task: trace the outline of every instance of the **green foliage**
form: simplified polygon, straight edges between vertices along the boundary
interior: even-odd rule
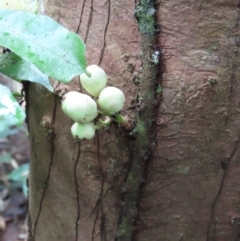
[[[67,83],[75,76],[85,72],[86,68],[85,49],[85,45],[78,35],[69,31],[54,20],[46,16],[26,12],[3,9],[0,9],[0,45],[5,46],[26,61],[32,63],[41,71],[47,75],[60,81]]]
[[[7,87],[0,84],[0,133],[6,129],[13,125],[21,125],[23,122],[25,118],[25,113],[19,105],[15,98],[14,97],[11,93],[11,92]]]
[[[2,138],[8,136],[13,135],[19,132],[20,131],[25,131],[25,127],[23,126],[19,126],[12,128],[9,127],[11,126],[4,126],[3,125],[4,129],[2,129],[1,124],[1,115],[0,117],[0,138]],[[0,110],[1,112],[1,108]]]
[[[6,153],[8,152],[0,154],[0,163],[8,163],[8,165],[11,161],[11,157],[12,158],[10,153]]]
[[[48,76],[62,82],[67,83],[74,77],[86,71],[85,45],[78,35],[69,31],[54,20],[46,16],[30,13],[5,9],[0,9],[0,45],[4,46],[13,52],[0,56],[0,72],[18,81],[26,80],[38,83],[46,87],[49,91],[54,91],[49,81]],[[9,127],[13,125],[21,125],[25,118],[25,114],[8,88],[0,85],[0,136],[3,136],[10,131]]]
[[[22,165],[16,169],[15,169],[7,175],[8,180],[10,180],[16,182],[21,186],[22,186],[23,192],[26,197],[28,189],[26,183],[27,178],[29,173],[29,164],[24,164]]]
[[[25,180],[29,173],[29,164],[24,164],[22,165],[8,174],[8,176],[7,176],[9,180],[14,181],[20,181]]]
[[[38,83],[46,87],[49,91],[53,91],[53,89],[49,81],[49,80],[48,76],[44,74],[33,64],[29,62],[24,60],[12,52],[0,56],[0,72],[9,77],[13,79],[18,81],[25,80]]]

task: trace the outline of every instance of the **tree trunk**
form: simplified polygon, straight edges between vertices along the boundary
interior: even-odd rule
[[[156,241],[213,241],[240,240],[240,215],[239,206],[240,190],[238,179],[239,169],[240,115],[238,91],[240,87],[239,51],[240,41],[239,33],[240,3],[235,0],[192,1],[174,0],[154,3],[150,0],[133,1],[51,0],[41,2],[41,10],[81,36],[86,43],[88,65],[97,64],[104,68],[109,77],[109,84],[121,88],[126,96],[126,107],[123,113],[132,117],[136,122],[135,128],[129,132],[116,125],[112,125],[109,130],[98,131],[95,140],[76,142],[70,134],[71,120],[62,113],[60,93],[71,90],[81,91],[78,78],[74,79],[69,86],[54,83],[55,95],[40,87],[30,83],[26,89],[28,118],[31,147],[31,167],[29,181],[29,217],[30,241],[52,240],[99,241]],[[155,24],[152,20],[155,7]],[[162,54],[158,65],[158,54]]]

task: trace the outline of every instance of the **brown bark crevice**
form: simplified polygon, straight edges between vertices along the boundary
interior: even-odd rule
[[[81,154],[81,142],[77,142],[79,143],[76,143],[77,147],[77,153],[75,161],[74,170],[74,177],[76,193],[76,199],[77,207],[76,209],[77,213],[75,227],[76,236],[75,237],[75,241],[78,241],[79,224],[80,218],[80,198],[79,187],[77,171],[78,164],[80,160]],[[74,157],[73,158],[74,160]]]
[[[95,232],[97,221],[99,217],[99,214],[101,214],[100,229],[100,236],[102,241],[102,237],[105,237],[106,235],[104,217],[105,215],[102,207],[103,191],[104,184],[105,180],[105,176],[103,170],[101,162],[100,149],[99,151],[100,146],[99,141],[99,135],[97,131],[96,135],[97,153],[98,166],[101,177],[100,179],[101,181],[100,187],[100,191],[94,207],[90,215],[90,217],[93,213],[97,213],[95,215],[95,219],[93,224],[92,233],[92,240],[94,240]],[[104,239],[103,239],[104,241],[106,240]]]
[[[104,54],[106,43],[106,36],[109,23],[110,19],[111,9],[111,0],[106,1],[108,2],[107,19],[106,24],[104,30],[103,43],[101,49],[101,51],[99,59],[98,65],[101,65]]]
[[[82,3],[80,14],[78,24],[75,32],[78,34],[81,26],[82,19],[84,8],[86,1],[87,0],[83,0]]]
[[[84,42],[86,43],[88,38],[90,28],[92,19],[93,9],[93,0],[91,0],[91,3],[89,16],[86,28],[86,34],[84,38]]]
[[[211,210],[211,214],[207,230],[207,236],[206,241],[210,241],[215,239],[216,228],[215,209],[217,205],[217,203],[222,192],[223,188],[225,184],[226,177],[228,173],[228,171],[230,167],[231,162],[239,147],[240,140],[239,138],[236,142],[235,147],[232,152],[230,156],[225,162],[224,164],[227,165],[223,168],[226,168],[222,177],[222,181],[221,181],[219,189],[217,194],[213,201],[212,207]]]

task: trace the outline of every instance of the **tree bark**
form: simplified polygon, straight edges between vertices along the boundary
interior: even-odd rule
[[[28,119],[31,147],[31,167],[29,181],[29,224],[31,241],[55,240],[114,241],[130,240],[143,241],[173,241],[188,240],[211,241],[240,240],[240,226],[238,173],[240,169],[239,161],[240,115],[238,91],[240,87],[239,54],[239,3],[234,0],[193,1],[175,0],[161,2],[156,4],[149,0],[133,1],[50,0],[41,2],[41,10],[81,36],[86,43],[88,65],[97,64],[104,68],[109,78],[109,84],[121,88],[126,95],[126,106],[123,113],[133,117],[137,123],[131,133],[116,125],[112,125],[109,130],[99,130],[94,141],[75,142],[70,133],[72,121],[62,113],[60,93],[71,90],[81,91],[78,78],[74,79],[69,86],[54,83],[55,93],[51,93],[39,86],[29,83],[26,90]],[[159,50],[161,54],[160,65],[155,61]],[[155,21],[154,26],[151,17],[155,9]]]

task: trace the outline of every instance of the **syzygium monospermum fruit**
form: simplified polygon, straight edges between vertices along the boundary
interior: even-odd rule
[[[84,139],[88,139],[88,140],[93,138],[95,134],[95,130],[96,130],[95,126],[92,122],[83,124],[84,123],[77,123],[77,122],[72,125],[71,130],[72,136],[76,139],[80,139],[80,140]]]
[[[89,72],[91,76],[92,77],[87,76],[87,74],[85,73],[81,74],[80,77],[80,81],[83,88],[90,94],[95,97],[98,97],[102,89],[106,87],[107,81],[107,76],[104,70],[98,66],[96,65],[91,65],[86,68],[87,72]]]
[[[98,99],[98,103],[101,110],[106,113],[110,114],[114,114],[118,112],[123,108],[125,101],[125,97],[123,92],[119,89],[115,87],[105,87],[101,92]]]
[[[63,96],[62,104],[62,108],[63,112],[76,122],[84,123],[88,123],[90,122],[97,117],[98,113],[97,106],[96,102],[89,96],[75,91],[70,91],[72,92],[69,92]]]

